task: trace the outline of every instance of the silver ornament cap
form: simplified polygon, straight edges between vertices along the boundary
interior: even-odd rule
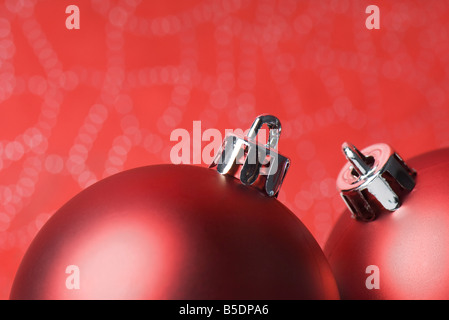
[[[408,167],[402,159],[389,145],[381,143],[372,145],[360,151],[354,145],[345,142],[342,146],[342,150],[348,162],[341,170],[337,179],[337,187],[342,198],[351,212],[353,217],[359,220],[366,221],[373,221],[383,211],[396,211],[402,204],[406,195],[415,188],[416,180],[416,171]]]
[[[230,175],[240,180],[242,184],[257,188],[269,197],[277,197],[284,179],[290,165],[290,160],[278,153],[277,148],[281,132],[281,123],[277,117],[270,115],[261,115],[256,118],[248,132],[247,136],[240,136],[236,134],[230,134],[226,136],[220,149],[210,167],[215,169],[221,174],[225,175]],[[269,133],[267,144],[261,144],[256,141],[257,136],[263,125],[268,125]]]

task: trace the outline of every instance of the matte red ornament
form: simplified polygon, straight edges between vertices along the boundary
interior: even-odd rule
[[[337,281],[342,299],[383,299],[387,300],[420,299],[449,299],[449,231],[449,148],[433,151],[408,160],[406,164],[387,144],[379,144],[368,147],[360,152],[353,145],[345,144],[343,150],[349,162],[340,173],[337,184],[348,207],[335,225],[325,246],[325,252]]]
[[[280,178],[275,175],[259,176],[259,170],[272,168],[268,163],[256,162],[257,170],[239,165],[239,170],[229,170],[229,174],[219,174],[216,170],[186,165],[160,165],[143,167],[123,172],[102,180],[81,192],[55,213],[37,235],[24,257],[16,276],[11,293],[11,299],[220,299],[339,299],[338,290],[325,255],[311,234],[296,216],[274,197],[289,165],[271,149],[269,158],[279,160]],[[245,164],[254,145],[251,139],[232,137],[228,146],[234,151],[240,146]],[[219,157],[226,160],[220,171],[235,167],[228,162],[232,157],[225,155],[226,145]],[[248,178],[245,185],[235,177],[237,171]],[[256,177],[252,183],[248,177]],[[263,122],[271,119],[262,117]]]

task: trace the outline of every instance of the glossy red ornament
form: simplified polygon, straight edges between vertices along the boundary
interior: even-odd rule
[[[449,149],[433,151],[408,160],[406,164],[399,158],[393,160],[400,167],[381,174],[382,179],[390,189],[386,188],[383,193],[372,184],[373,178],[386,164],[390,156],[397,155],[386,145],[374,145],[360,152],[352,146],[344,145],[345,153],[351,163],[344,167],[339,175],[338,182],[343,197],[348,205],[348,210],[342,214],[334,228],[325,246],[325,253],[330,263],[337,281],[342,299],[386,299],[390,300],[415,299],[449,299],[449,174]],[[389,209],[385,208],[378,199],[384,200],[393,194],[397,194],[384,203]],[[363,176],[364,168],[357,168],[361,163],[367,170]],[[371,190],[361,188],[362,183]],[[353,184],[350,189],[344,187]]]
[[[338,299],[338,289],[324,254],[311,234],[296,216],[273,197],[268,196],[256,188],[244,185],[232,176],[219,174],[216,170],[186,165],[156,165],[129,170],[105,179],[84,190],[65,205],[45,224],[30,246],[18,270],[11,293],[11,299],[258,299]]]

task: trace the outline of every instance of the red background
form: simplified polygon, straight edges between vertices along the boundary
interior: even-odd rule
[[[66,201],[93,182],[119,171],[139,166],[170,162],[170,133],[178,127],[192,131],[192,121],[201,120],[203,131],[209,128],[219,129],[248,128],[256,116],[262,113],[275,114],[284,125],[278,151],[291,158],[292,164],[279,197],[306,225],[322,246],[343,207],[335,187],[335,179],[344,161],[339,146],[347,140],[362,148],[376,142],[389,143],[406,159],[423,152],[449,145],[449,111],[448,106],[449,78],[449,1],[377,1],[213,0],[209,1],[189,0],[176,1],[104,0],[3,0],[0,4],[0,299],[7,299],[15,272],[28,245],[44,222]],[[80,7],[81,30],[67,30],[65,8],[72,3]],[[365,8],[372,3],[380,7],[380,30],[367,30]]]

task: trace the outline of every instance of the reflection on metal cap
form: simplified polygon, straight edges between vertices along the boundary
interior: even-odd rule
[[[253,123],[246,137],[231,134],[226,137],[210,168],[216,168],[219,173],[231,175],[238,179],[245,185],[250,185],[257,188],[262,191],[267,195],[271,197],[277,196],[285,176],[290,165],[290,160],[277,152],[277,147],[281,131],[281,125],[279,120],[275,117],[271,115],[260,115]],[[266,146],[256,142],[257,134],[265,123],[269,129],[269,135]]]
[[[339,175],[337,181],[337,186],[343,199],[352,213],[353,217],[365,221],[371,221],[375,219],[380,212],[385,210],[394,211],[398,209],[402,204],[404,196],[410,192],[415,186],[416,171],[408,167],[398,154],[396,154],[390,146],[386,144],[376,144],[359,151],[354,145],[345,142],[342,147],[345,156],[349,162],[344,166]]]

